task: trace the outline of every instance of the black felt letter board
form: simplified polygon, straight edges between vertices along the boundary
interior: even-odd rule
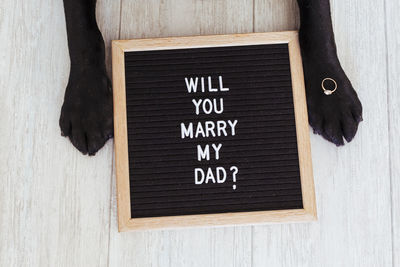
[[[236,46],[129,52],[125,53],[126,100],[128,138],[131,214],[132,218],[252,211],[303,209],[298,154],[288,44],[269,44],[265,45]]]

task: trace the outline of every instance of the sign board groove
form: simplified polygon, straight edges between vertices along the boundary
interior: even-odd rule
[[[311,220],[316,217],[316,213],[303,75],[298,41],[296,32],[147,39],[113,42],[113,69],[116,159],[119,223],[120,231],[189,226],[226,225]]]

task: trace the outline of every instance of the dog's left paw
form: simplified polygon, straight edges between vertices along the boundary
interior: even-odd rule
[[[352,141],[357,131],[359,123],[362,121],[362,106],[358,97],[351,83],[340,65],[339,61],[335,55],[328,58],[319,58],[319,60],[310,60],[310,58],[305,58],[304,65],[307,99],[309,122],[315,133],[322,135],[327,140],[339,146],[344,145],[344,139],[348,142]],[[322,87],[322,83],[325,78],[329,78],[333,80],[327,80],[323,83],[326,89],[331,91],[325,92]],[[337,90],[331,93],[336,87],[334,81],[337,83]]]

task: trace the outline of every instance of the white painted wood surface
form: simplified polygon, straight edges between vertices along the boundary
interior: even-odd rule
[[[76,152],[65,138],[61,138],[58,122],[63,96],[63,89],[67,83],[69,66],[62,1],[45,0],[23,1],[1,1],[0,43],[1,57],[1,113],[0,194],[0,266],[97,266],[106,265],[108,261],[108,249],[110,210],[110,191],[112,167],[112,143],[107,144],[95,160],[83,156]]]
[[[332,10],[340,58],[364,105],[364,121],[355,140],[344,148],[337,148],[312,134],[312,147],[319,219],[317,223],[242,227],[192,229],[118,234],[117,229],[115,179],[113,172],[113,149],[111,141],[94,159],[82,156],[60,134],[58,118],[69,70],[69,65],[62,0],[1,0],[0,6],[0,266],[185,266],[241,266],[398,266],[400,262],[400,189],[399,144],[400,124],[399,85],[400,63],[399,44],[400,20],[398,16],[400,5],[397,0],[375,1],[360,0],[346,1],[332,0]],[[111,39],[286,30],[298,27],[298,14],[295,0],[98,0],[98,20],[109,48]]]
[[[400,111],[400,68],[400,18],[398,15],[400,8],[400,1],[388,1],[386,4],[386,34],[388,50],[387,53],[387,61],[388,67],[387,72],[388,76],[388,101],[389,129],[390,145],[389,149],[390,155],[391,186],[392,214],[392,231],[393,253],[393,266],[400,266],[400,179],[400,165]]]

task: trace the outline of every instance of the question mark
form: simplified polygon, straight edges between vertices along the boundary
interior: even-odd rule
[[[236,183],[236,175],[238,172],[238,168],[236,166],[232,166],[230,169],[230,171],[233,171],[233,182]],[[233,185],[233,190],[236,190],[236,184]]]

